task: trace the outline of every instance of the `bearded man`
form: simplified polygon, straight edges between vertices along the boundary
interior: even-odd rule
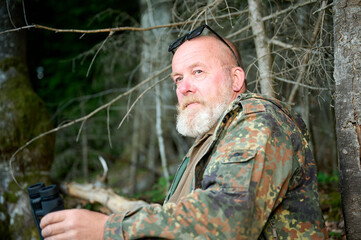
[[[207,25],[203,25],[179,39],[168,48],[173,54],[171,76],[176,86],[178,105],[177,129],[182,135],[196,138],[194,144],[186,155],[178,169],[164,204],[151,204],[126,212],[109,216],[84,210],[66,210],[49,214],[42,219],[41,226],[44,237],[54,239],[126,239],[152,238],[175,239],[326,239],[327,234],[319,204],[315,163],[308,142],[307,130],[302,120],[279,101],[246,91],[245,74],[242,68],[239,53],[233,44],[220,36]],[[210,36],[200,36],[205,28],[214,34]]]

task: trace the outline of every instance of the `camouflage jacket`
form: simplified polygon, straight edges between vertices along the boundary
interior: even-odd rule
[[[320,208],[317,190],[316,167],[308,142],[305,124],[278,101],[273,99],[268,99],[252,93],[245,93],[238,96],[221,118],[213,135],[212,142],[205,157],[197,164],[192,192],[177,203],[153,204],[124,213],[111,215],[108,220],[105,227],[105,239],[128,239],[151,238],[178,239],[323,239],[327,238],[323,217]]]

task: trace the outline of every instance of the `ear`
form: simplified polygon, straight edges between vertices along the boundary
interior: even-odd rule
[[[245,74],[242,68],[240,67],[237,67],[233,68],[231,73],[232,79],[232,89],[233,91],[238,93],[239,92],[244,92],[246,88],[245,81]]]

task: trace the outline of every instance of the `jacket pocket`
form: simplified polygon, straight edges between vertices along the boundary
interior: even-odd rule
[[[254,165],[254,159],[256,155],[257,151],[253,149],[239,149],[230,153],[224,158],[221,161],[220,167],[217,174],[217,180],[221,187],[223,192],[235,194],[247,192],[249,188],[253,169]]]

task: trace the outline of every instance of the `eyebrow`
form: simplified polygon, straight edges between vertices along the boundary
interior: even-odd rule
[[[174,76],[178,74],[179,73],[174,73],[173,71],[170,75],[171,78],[173,79]]]
[[[206,67],[206,64],[205,64],[201,62],[196,62],[192,64],[188,67],[187,68],[187,69],[191,69],[198,66],[205,67]],[[180,74],[181,75],[180,73],[172,72],[170,75],[171,79],[172,78],[176,75]]]

